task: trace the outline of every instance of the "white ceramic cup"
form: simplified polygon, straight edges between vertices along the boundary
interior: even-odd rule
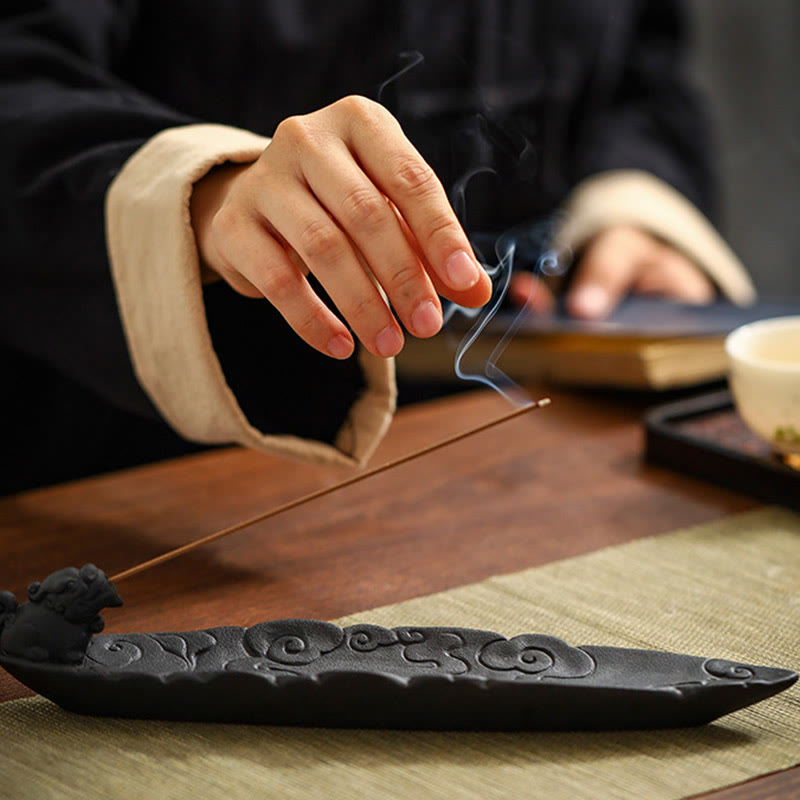
[[[736,329],[726,339],[725,345],[730,369],[729,380],[737,409],[747,425],[777,451],[784,453],[800,453],[800,315],[756,321]]]

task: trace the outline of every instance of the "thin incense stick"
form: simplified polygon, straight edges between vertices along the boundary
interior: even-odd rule
[[[359,473],[336,484],[312,492],[267,511],[223,529],[134,566],[111,577],[111,581],[116,582],[132,576],[227,536],[247,527],[329,494],[410,461],[519,416],[532,409],[547,406],[550,402],[550,398],[543,398],[516,409],[502,416],[390,461],[368,471]]]

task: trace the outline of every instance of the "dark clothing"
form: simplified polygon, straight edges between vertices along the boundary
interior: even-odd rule
[[[384,102],[441,178],[469,231],[497,231],[550,214],[575,184],[593,173],[620,168],[645,169],[671,184],[708,214],[711,206],[704,120],[682,73],[683,22],[676,3],[663,0],[508,0],[388,1],[158,0],[4,0],[0,12],[0,221],[4,259],[0,271],[0,368],[5,376],[2,415],[12,429],[6,440],[6,463],[19,465],[19,474],[2,488],[8,491],[170,454],[185,447],[163,424],[133,375],[116,307],[105,249],[103,203],[108,185],[129,156],[161,129],[196,122],[220,122],[269,135],[284,117],[313,110],[357,92]],[[241,298],[222,284],[206,290],[209,322],[223,368],[246,413],[264,432],[286,432],[330,441],[361,379],[356,367],[336,363],[305,346],[267,304]],[[287,385],[281,397],[259,394],[257,380],[265,365]],[[285,329],[280,350],[267,346],[275,328]],[[425,60],[389,82],[415,59],[418,52]],[[320,383],[326,387],[325,408],[318,403]],[[292,381],[290,373],[320,378]]]

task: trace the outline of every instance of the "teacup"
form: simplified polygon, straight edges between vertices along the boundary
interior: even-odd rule
[[[741,416],[750,429],[770,443],[774,450],[785,454],[800,453],[800,315],[756,321],[736,329],[727,338],[725,344],[730,370],[729,379],[736,406]]]

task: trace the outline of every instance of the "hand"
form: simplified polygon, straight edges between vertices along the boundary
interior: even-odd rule
[[[443,322],[438,293],[459,304],[475,307],[488,302],[492,283],[478,262],[436,176],[403,134],[398,122],[381,105],[360,97],[348,97],[307,115],[288,118],[279,125],[270,144],[254,164],[217,168],[196,185],[192,198],[192,222],[202,262],[245,296],[268,298],[298,335],[316,349],[337,359],[351,356],[355,344],[349,329],[316,295],[306,277],[309,272],[316,277],[368,351],[383,358],[396,355],[403,347],[403,335],[395,314],[412,335],[428,338],[438,332]],[[394,314],[377,288],[384,290]]]
[[[689,303],[700,304],[710,303],[716,293],[713,284],[690,259],[669,245],[636,227],[617,226],[603,231],[591,241],[574,269],[565,300],[567,311],[574,316],[586,319],[602,319],[609,315],[627,293],[637,293],[661,296]],[[549,310],[553,304],[552,295],[542,281],[531,275],[520,273],[513,278],[510,295],[521,304],[527,304],[539,311]]]

